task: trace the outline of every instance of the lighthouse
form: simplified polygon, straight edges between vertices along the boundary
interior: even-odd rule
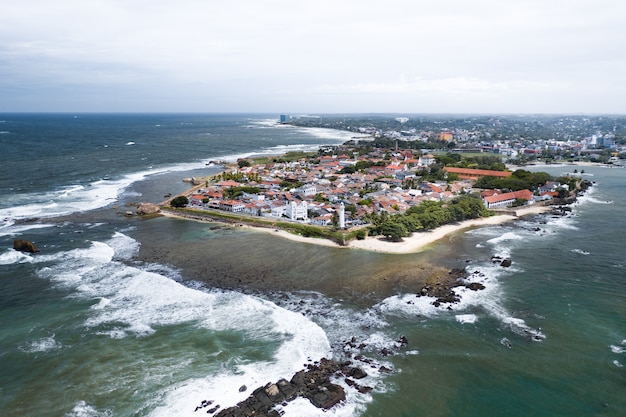
[[[339,229],[345,229],[345,207],[343,202],[341,202],[339,208],[339,223],[338,225]]]

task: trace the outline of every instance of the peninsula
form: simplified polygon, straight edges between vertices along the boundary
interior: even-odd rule
[[[288,238],[312,243],[390,253],[408,253],[420,251],[430,244],[462,229],[506,222],[525,215],[549,211],[551,206],[571,202],[579,191],[588,186],[579,176],[552,177],[546,173],[507,168],[500,156],[480,154],[461,155],[450,152],[428,152],[397,148],[391,149],[350,142],[340,146],[327,146],[314,153],[293,152],[274,157],[246,158],[225,166],[223,172],[211,177],[185,179],[194,185],[185,193],[169,199],[160,205],[161,214],[199,220],[216,221],[256,228]]]

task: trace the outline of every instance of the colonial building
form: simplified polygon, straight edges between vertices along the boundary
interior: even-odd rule
[[[533,203],[533,195],[531,191],[527,190],[518,191],[500,194],[498,193],[493,193],[490,195],[482,197],[487,208],[490,209],[502,207],[508,207],[512,206],[514,202],[518,199],[525,200],[529,203]]]
[[[286,216],[293,220],[308,220],[308,210],[307,212],[308,207],[306,201],[298,202],[292,200],[287,206],[286,204],[285,213]]]

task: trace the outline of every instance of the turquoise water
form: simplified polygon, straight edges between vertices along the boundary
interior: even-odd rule
[[[369,375],[361,384],[374,387],[373,393],[361,394],[346,386],[348,401],[327,413],[316,409],[303,400],[281,407],[286,416],[556,416],[619,416],[626,410],[626,352],[625,169],[586,168],[585,177],[597,183],[567,217],[536,216],[513,223],[465,231],[440,241],[430,252],[413,255],[381,255],[287,242],[270,235],[164,218],[143,221],[119,215],[127,202],[160,199],[165,190],[184,187],[179,178],[217,168],[204,166],[211,159],[336,143],[344,139],[331,133],[273,127],[264,116],[159,115],[79,117],[56,115],[0,115],[0,141],[14,162],[0,166],[2,190],[0,240],[0,409],[5,416],[192,416],[202,400],[215,400],[223,409],[246,397],[253,388],[290,375],[323,356],[345,357],[345,341],[353,337],[365,345],[349,353],[362,355],[376,366],[362,363]],[[349,292],[367,276],[391,268],[407,268],[427,260],[466,267],[487,289],[477,292],[466,291],[458,305],[437,307],[407,291],[382,295]],[[240,274],[242,280],[262,280],[264,276],[301,280],[306,291],[238,291],[219,289],[220,274]],[[165,238],[170,245],[193,245],[206,253],[191,253],[177,264],[139,261],[141,249]],[[12,240],[19,236],[35,241],[42,252],[30,256],[11,250]],[[199,259],[207,265],[203,276],[192,276],[184,264]],[[27,162],[40,160],[46,176],[17,170]],[[507,269],[491,263],[492,255],[511,257],[513,265]],[[23,151],[24,141],[39,148],[38,154]],[[405,335],[410,345],[396,349],[398,336]],[[572,168],[552,167],[543,169],[558,175]],[[388,357],[379,353],[384,347],[395,352]],[[165,134],[158,128],[172,125]],[[112,150],[107,159],[97,156]],[[393,372],[380,372],[382,364]]]

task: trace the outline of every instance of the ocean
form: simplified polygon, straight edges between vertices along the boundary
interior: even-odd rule
[[[206,399],[225,409],[246,398],[254,388],[286,378],[318,359],[362,355],[368,376],[358,383],[374,389],[362,394],[339,379],[348,399],[327,412],[318,409],[302,398],[278,407],[285,416],[626,416],[626,239],[626,168],[583,167],[583,177],[595,183],[566,216],[536,215],[510,223],[461,231],[414,255],[387,255],[287,241],[266,233],[163,217],[148,220],[123,215],[141,201],[157,202],[188,187],[181,179],[220,172],[212,162],[256,154],[275,154],[341,143],[351,137],[348,132],[278,126],[276,115],[163,114],[0,114],[0,191],[0,414],[8,416],[195,416],[208,410],[194,411]],[[459,304],[432,306],[432,299],[418,296],[405,286],[391,293],[376,290],[380,270],[405,271],[426,263],[467,268],[471,280],[486,285],[483,291],[462,290]],[[12,250],[13,239],[31,239],[41,251],[30,255]],[[532,167],[557,175],[574,171],[572,166]],[[508,269],[492,261],[495,255],[513,260]],[[292,285],[273,290],[270,283],[285,281]],[[407,347],[397,345],[400,335],[408,340]],[[358,348],[345,345],[353,337]],[[141,254],[151,250],[151,261]]]

